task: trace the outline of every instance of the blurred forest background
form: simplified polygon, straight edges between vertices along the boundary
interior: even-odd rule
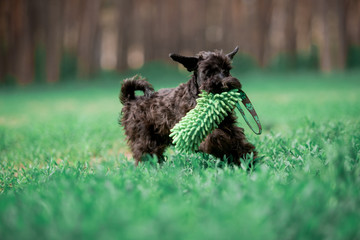
[[[238,58],[246,68],[253,66],[269,69],[308,69],[328,72],[360,67],[360,0],[195,0],[26,0],[0,0],[0,84],[15,84],[24,85],[35,82],[57,82],[66,79],[88,79],[103,70],[115,70],[120,72],[132,68],[139,68],[147,61],[168,60],[168,53],[173,52],[190,55],[202,50],[223,49],[227,52],[233,50],[237,44],[241,49]]]

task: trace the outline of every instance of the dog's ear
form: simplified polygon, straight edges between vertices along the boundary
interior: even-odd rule
[[[226,55],[226,56],[232,60],[235,54],[238,52],[239,48],[237,45],[236,48],[231,52]]]
[[[187,57],[176,54],[171,53],[169,56],[171,58],[175,61],[180,63],[190,72],[195,70],[197,66],[197,64],[199,60],[197,57]]]

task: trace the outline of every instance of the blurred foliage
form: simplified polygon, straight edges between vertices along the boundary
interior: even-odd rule
[[[60,81],[67,81],[72,80],[77,77],[78,72],[77,69],[77,60],[76,56],[72,53],[68,52],[64,52],[62,55],[60,67]],[[44,47],[38,46],[35,53],[35,82],[40,83],[45,83],[46,81],[46,53]]]
[[[312,45],[309,52],[307,52],[299,53],[296,58],[296,69],[303,70],[315,70],[319,68],[319,63],[318,48],[314,45]]]
[[[35,55],[35,82],[40,83],[45,83],[46,81],[45,70],[46,72],[46,52],[44,47],[43,46],[39,46],[36,48]]]
[[[300,1],[280,0],[262,1],[236,0],[214,1],[142,0],[94,0],[90,2],[85,0],[61,0],[56,1],[36,0],[0,0],[0,85],[12,84],[15,80],[17,85],[23,86],[39,82],[45,82],[51,84],[55,82],[73,80],[75,76],[89,80],[97,78],[97,74],[104,70],[115,70],[119,72],[136,68],[153,61],[167,61],[169,52],[192,55],[200,51],[209,51],[222,48],[226,52],[231,51],[236,46],[240,47],[239,70],[244,72],[258,68],[274,71],[302,70],[309,69],[323,72],[342,71],[354,66],[359,66],[358,50],[352,51],[353,46],[359,46],[360,42],[358,29],[360,0],[332,0]]]
[[[356,68],[360,68],[360,46],[350,46],[349,49],[348,53],[347,66],[351,69]]]
[[[64,80],[65,81],[69,81],[75,78],[77,75],[78,70],[77,69],[77,60],[76,55],[70,52],[64,52],[61,60],[60,69],[60,79]]]
[[[237,72],[244,73],[251,71],[258,70],[259,68],[255,60],[249,55],[239,53],[234,57],[233,61],[232,66],[233,64],[233,71]]]
[[[271,60],[267,69],[271,71],[275,71],[278,72],[295,70],[316,71],[319,67],[319,59],[317,47],[313,45],[310,49],[310,51],[308,52],[303,52],[297,53],[294,58],[290,55],[286,53],[280,54]]]
[[[162,85],[165,87],[169,87],[180,83],[176,79],[188,74],[185,70],[181,69],[178,75],[174,76],[174,65],[166,65],[159,61],[154,61],[149,63],[148,63],[138,69],[129,70],[121,73],[117,73],[114,71],[103,71],[99,74],[103,77],[114,79],[124,77],[129,77],[138,74],[152,80],[152,83]],[[287,72],[295,70],[308,71],[316,71],[319,66],[319,61],[318,50],[316,46],[312,46],[309,52],[302,52],[297,54],[295,58],[293,58],[286,54],[280,54],[274,58],[264,70],[267,72]],[[60,81],[71,81],[78,76],[76,56],[69,52],[63,53],[60,70]],[[257,63],[251,56],[244,54],[237,54],[233,61],[233,72],[239,74],[259,71],[260,69]],[[36,82],[41,83],[45,82],[45,67],[46,59],[44,49],[38,48],[36,52],[36,71],[35,69]],[[347,65],[350,69],[359,68],[360,66],[360,47],[352,47],[349,50]],[[8,76],[7,83],[9,85],[15,84],[15,80]],[[157,74],[160,70],[163,71],[161,75]],[[296,59],[293,61],[290,59]]]

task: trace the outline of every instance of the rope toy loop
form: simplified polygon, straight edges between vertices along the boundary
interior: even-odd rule
[[[257,125],[259,130],[257,131],[254,130],[253,126],[251,126],[251,125],[247,118],[246,118],[244,110],[242,109],[240,104],[238,101],[236,104],[237,109],[238,109],[245,121],[249,127],[255,134],[260,135],[262,132],[262,127],[258,116],[251,102],[247,96],[244,91],[240,90],[239,91],[241,95],[241,101],[246,108],[252,116],[255,121]]]

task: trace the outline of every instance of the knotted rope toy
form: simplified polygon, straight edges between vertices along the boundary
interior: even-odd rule
[[[255,134],[261,134],[262,128],[258,117],[253,106],[245,93],[241,90],[236,89],[216,94],[208,93],[204,91],[198,96],[200,96],[197,100],[197,104],[195,108],[191,110],[170,130],[171,132],[169,136],[173,138],[173,143],[177,149],[183,152],[195,152],[198,148],[200,144],[224,119],[227,116],[232,112],[235,106],[236,106],[239,111],[250,128]],[[257,133],[247,119],[243,110],[238,102],[242,102],[254,119],[259,129]]]

